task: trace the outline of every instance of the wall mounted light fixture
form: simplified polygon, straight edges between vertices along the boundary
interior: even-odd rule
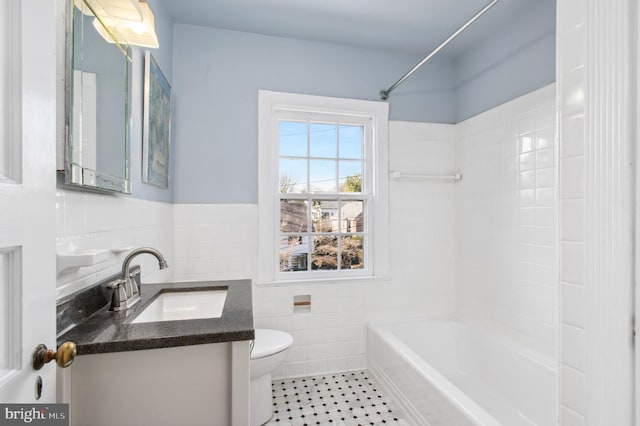
[[[106,41],[114,43],[133,45],[151,48],[159,48],[159,43],[155,31],[154,16],[146,0],[74,0],[75,5],[86,15],[94,16],[93,26]]]

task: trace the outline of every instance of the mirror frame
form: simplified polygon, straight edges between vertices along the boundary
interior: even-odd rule
[[[96,170],[90,170],[72,162],[72,145],[73,134],[72,130],[73,116],[73,102],[74,26],[74,14],[76,10],[73,0],[66,0],[65,20],[64,89],[64,106],[65,110],[64,117],[64,184],[77,189],[85,189],[91,191],[114,193],[131,194],[131,152],[132,106],[131,102],[132,92],[132,72],[131,47],[115,42],[114,47],[121,50],[125,64],[126,91],[124,95],[125,109],[124,132],[125,156],[123,160],[124,174],[122,178],[100,173]]]

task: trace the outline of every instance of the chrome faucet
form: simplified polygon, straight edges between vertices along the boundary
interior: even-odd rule
[[[162,254],[157,250],[150,247],[141,247],[130,252],[123,261],[122,274],[121,278],[109,284],[108,287],[114,289],[110,311],[120,311],[128,309],[140,300],[140,290],[137,281],[130,276],[129,270],[131,261],[138,255],[145,253],[153,255],[158,259],[160,269],[166,269],[168,265]]]

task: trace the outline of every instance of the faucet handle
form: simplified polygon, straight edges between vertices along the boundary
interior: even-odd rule
[[[117,279],[110,282],[105,286],[110,289],[116,289],[121,286],[124,285],[124,280],[120,279]]]
[[[122,309],[126,305],[127,297],[125,285],[125,280],[117,279],[107,284],[107,287],[114,290],[113,292],[111,306],[110,310],[114,311],[118,311]]]

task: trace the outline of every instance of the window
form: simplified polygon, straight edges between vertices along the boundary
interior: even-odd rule
[[[301,119],[303,114],[289,112],[278,119],[278,191],[276,201],[279,205],[279,272],[322,271],[358,269],[366,269],[368,261],[366,257],[368,216],[368,193],[366,189],[370,179],[365,175],[366,163],[365,136],[371,133],[367,123],[359,124],[357,120],[345,121],[346,117],[333,117],[315,113],[316,119],[325,121],[291,121],[295,119]]]
[[[386,273],[387,253],[387,104],[383,103],[260,91],[260,120],[259,128],[260,174],[259,204],[260,262],[259,281],[264,282],[367,277]]]

